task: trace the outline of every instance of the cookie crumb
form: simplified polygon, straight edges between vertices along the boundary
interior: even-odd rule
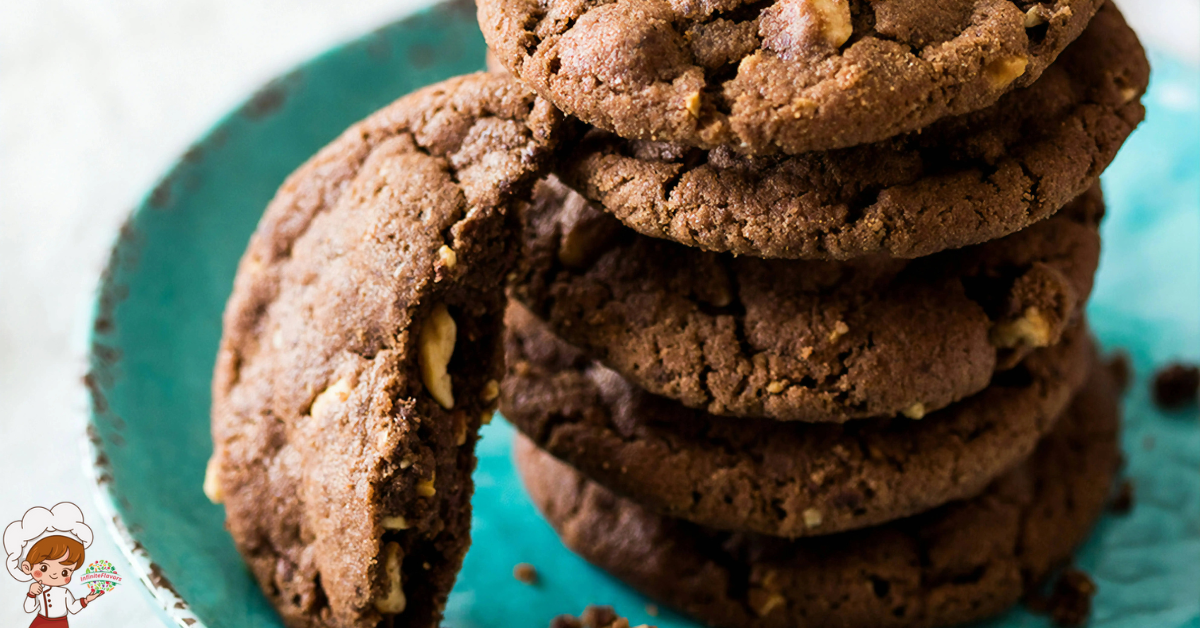
[[[1127,514],[1132,510],[1134,503],[1134,488],[1132,483],[1128,480],[1123,480],[1117,489],[1115,496],[1111,502],[1109,508],[1113,512],[1119,514]]]
[[[553,618],[548,628],[582,628],[582,624],[579,619],[573,616],[564,614]]]
[[[1107,362],[1107,367],[1111,374],[1119,392],[1123,393],[1127,391],[1133,376],[1132,366],[1129,354],[1122,350],[1118,350],[1111,355]]]
[[[588,605],[578,618],[566,614],[555,617],[550,624],[550,628],[631,628],[627,618],[619,617],[611,606]],[[643,625],[635,628],[656,628],[653,626]]]
[[[657,605],[652,604],[648,604],[645,608],[645,612],[652,617],[657,617],[659,613],[659,609],[658,609]]]
[[[1155,402],[1160,408],[1169,410],[1178,409],[1196,403],[1198,392],[1200,388],[1200,366],[1180,363],[1173,363],[1158,371],[1154,377],[1153,386],[1153,393]]]
[[[531,565],[527,563],[518,563],[513,569],[513,577],[522,583],[532,585],[537,583],[538,579],[538,574],[535,568]]]
[[[611,626],[624,618],[619,617],[611,606],[601,606],[589,605],[580,617],[585,628],[605,628]],[[626,621],[625,626],[629,625]]]
[[[1047,612],[1056,624],[1067,628],[1082,626],[1086,623],[1091,611],[1091,601],[1096,592],[1096,585],[1086,573],[1076,569],[1066,569],[1056,582],[1049,598],[1046,602]]]

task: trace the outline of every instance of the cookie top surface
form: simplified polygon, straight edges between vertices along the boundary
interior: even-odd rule
[[[1001,613],[1021,599],[1027,583],[1035,583],[1068,558],[1101,513],[1119,463],[1117,397],[1110,383],[1098,371],[1030,459],[990,485],[980,496],[912,518],[856,532],[794,541],[745,534],[716,532],[653,513],[586,480],[582,475],[523,441],[517,444],[517,463],[532,498],[571,549],[641,591],[710,625],[731,628],[753,627],[779,628],[816,625],[904,627],[961,624]]]
[[[920,512],[954,499],[970,496],[1031,452],[1039,439],[1050,430],[1091,367],[1093,349],[1082,326],[1077,326],[1056,346],[1035,352],[1018,367],[998,375],[984,392],[920,419],[880,419],[832,425],[714,417],[645,392],[612,371],[588,359],[549,332],[519,306],[509,307],[506,347],[507,374],[502,385],[501,410],[510,421],[535,442],[601,484],[656,511],[718,529],[745,530],[786,537],[817,535],[864,527]]]
[[[1104,211],[1099,188],[1091,190],[1053,218],[1000,240],[912,261],[878,257],[847,262],[768,260],[711,253],[634,233],[552,180],[539,184],[526,215],[526,269],[511,293],[550,325],[556,333],[644,389],[714,414],[822,422],[930,412],[983,389],[995,371],[1012,365],[1032,347],[1054,344],[1085,303],[1099,259],[1098,223]]]
[[[1099,12],[1088,29],[1031,87],[1011,92],[990,108],[937,123],[919,132],[849,149],[793,156],[744,157],[725,147],[706,151],[660,142],[626,140],[596,130],[588,135],[558,172],[564,181],[643,234],[710,250],[773,258],[848,259],[877,253],[913,258],[998,238],[1045,218],[1093,184],[1145,113],[1139,99],[1148,82],[1149,65],[1136,37],[1111,2]]]
[[[267,209],[241,261],[226,313],[213,384],[212,428],[215,450],[204,485],[210,497],[225,504],[228,529],[263,589],[289,626],[372,627],[389,617],[396,626],[436,626],[468,543],[475,435],[482,416],[491,409],[500,372],[504,275],[516,260],[517,204],[545,169],[563,116],[511,78],[470,74],[410,94],[347,130],[287,179]]]
[[[1009,90],[1030,84],[1084,28],[1103,0],[1059,0],[1037,4],[1004,0],[764,0],[760,2],[726,0],[480,0],[478,16],[487,44],[508,69],[565,111],[622,137],[679,142],[707,149],[727,144],[747,154],[797,153],[856,145],[923,128],[938,119],[987,107]]]

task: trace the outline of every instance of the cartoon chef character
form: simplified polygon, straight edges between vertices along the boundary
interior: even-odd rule
[[[93,532],[85,523],[81,510],[74,503],[62,502],[49,509],[34,507],[27,511],[22,519],[8,524],[3,537],[7,569],[13,577],[22,582],[32,580],[24,604],[26,613],[38,613],[29,628],[68,628],[67,613],[76,614],[101,595],[103,591],[97,591],[79,600],[66,588],[76,570],[84,564],[84,551],[92,544]]]

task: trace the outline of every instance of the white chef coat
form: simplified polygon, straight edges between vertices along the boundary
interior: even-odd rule
[[[82,601],[76,599],[66,586],[54,587],[43,586],[41,593],[33,597],[28,597],[28,591],[25,592],[26,598],[24,605],[25,613],[37,612],[49,619],[65,617],[68,611],[72,614],[78,613],[86,604]]]

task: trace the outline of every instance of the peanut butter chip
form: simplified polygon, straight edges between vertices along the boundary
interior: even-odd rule
[[[217,504],[223,503],[224,496],[222,487],[218,479],[219,467],[215,454],[208,460],[203,485],[203,490],[206,496],[212,503]]]
[[[430,395],[445,409],[453,409],[454,402],[451,379],[447,369],[455,347],[457,330],[456,324],[444,305],[438,304],[430,313],[422,326],[419,339],[419,358],[422,380]]]
[[[456,267],[457,263],[457,254],[452,248],[446,245],[442,245],[438,251],[439,261],[448,269],[452,269]]]
[[[1003,89],[1024,74],[1028,64],[1027,58],[1020,56],[1010,56],[993,61],[985,68],[984,73],[986,78],[993,89]]]
[[[401,566],[404,556],[399,544],[394,542],[388,542],[384,550],[384,574],[387,597],[375,600],[375,606],[378,611],[386,615],[396,615],[404,612],[406,605],[406,599],[403,589]]]
[[[1033,28],[1045,23],[1045,19],[1041,5],[1035,5],[1026,12],[1024,23],[1025,28]]]
[[[803,511],[802,516],[806,527],[810,529],[815,528],[820,526],[823,520],[822,512],[814,508],[810,508]]]
[[[918,402],[913,404],[902,411],[902,414],[909,419],[918,420],[924,417],[926,413],[926,409],[923,403]]]
[[[433,497],[436,493],[436,489],[434,485],[436,476],[434,472],[429,479],[419,482],[416,487],[417,494],[422,497]]]
[[[317,396],[310,407],[310,416],[320,419],[327,418],[334,412],[336,408],[347,400],[352,392],[353,386],[347,378],[341,378]]]
[[[1020,346],[1031,347],[1044,347],[1049,346],[1052,335],[1052,331],[1050,323],[1036,307],[1028,307],[1022,317],[1015,320],[999,323],[991,330],[990,337],[992,344],[1001,348],[1015,348]]]
[[[558,258],[561,263],[570,268],[583,268],[593,262],[595,257],[603,250],[603,245],[613,233],[613,223],[605,221],[582,221],[564,226],[558,252]]]
[[[686,110],[694,117],[698,118],[701,110],[701,95],[697,92],[687,97],[685,104]]]
[[[468,430],[468,421],[466,411],[460,411],[453,415],[455,421],[456,437],[456,445],[461,446],[466,443]]]
[[[381,522],[382,527],[388,530],[399,531],[408,529],[410,526],[405,517],[401,516],[387,516],[382,519]]]
[[[750,591],[750,598],[751,606],[760,617],[765,617],[773,611],[779,608],[786,606],[786,599],[780,593],[766,591],[762,589],[755,588]]]
[[[852,31],[851,13],[848,0],[809,0],[810,4],[821,20],[821,31],[827,43],[836,48],[841,46],[850,38]]]
[[[480,398],[484,403],[489,403],[498,398],[500,390],[498,380],[490,379],[485,384],[480,394]]]
[[[835,342],[842,336],[849,332],[849,326],[843,321],[838,321],[834,326],[829,336],[829,342]]]

